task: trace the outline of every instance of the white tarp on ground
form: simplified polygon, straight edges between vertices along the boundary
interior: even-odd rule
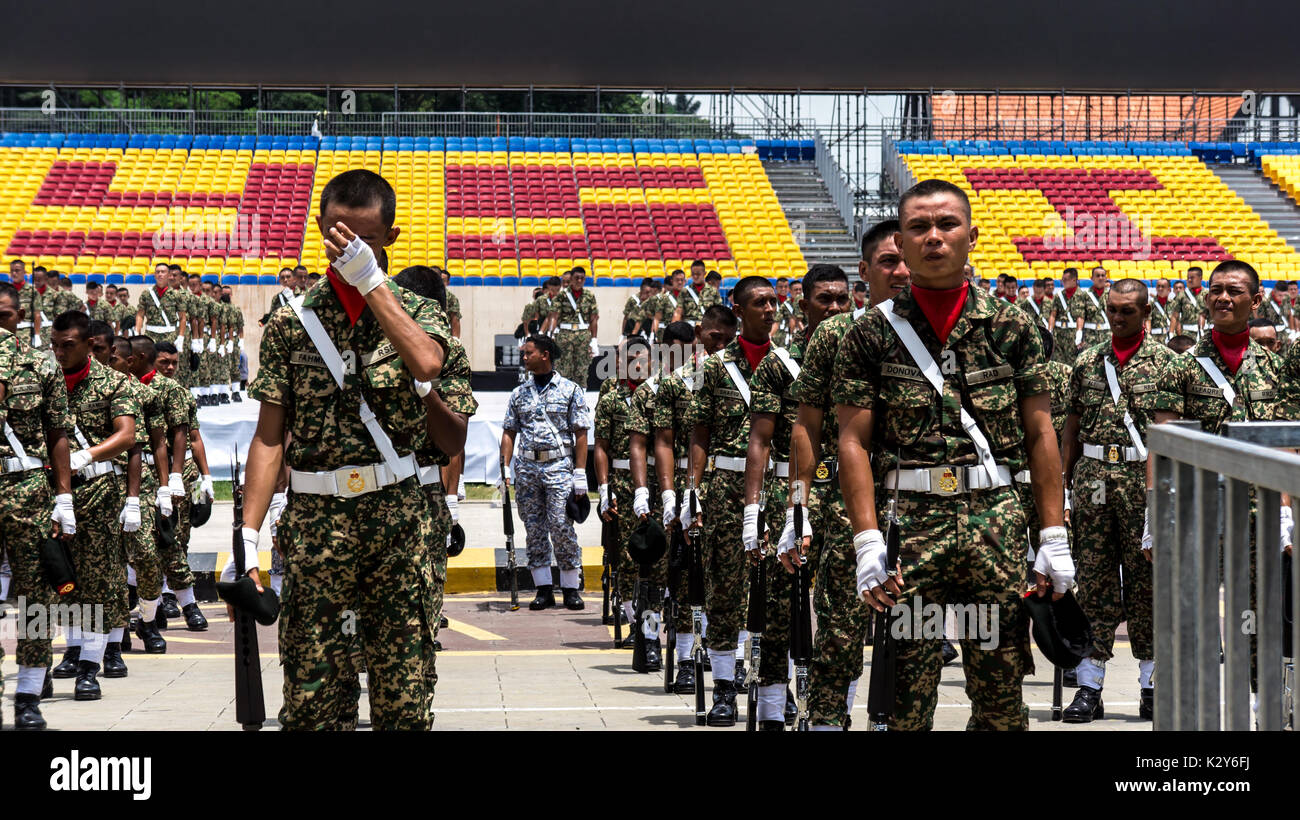
[[[246,397],[243,402],[224,406],[199,408],[199,421],[211,473],[217,480],[229,480],[231,464],[237,448],[241,465],[246,463],[248,448],[256,426],[259,403]],[[474,394],[479,403],[479,410],[470,420],[465,447],[466,453],[464,477],[467,483],[495,483],[499,476],[499,452],[501,433],[509,392],[491,391]],[[589,411],[594,411],[597,394],[589,391],[586,395]]]

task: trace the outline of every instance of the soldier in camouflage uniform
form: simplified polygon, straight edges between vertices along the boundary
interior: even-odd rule
[[[1113,656],[1114,633],[1119,623],[1126,620],[1133,652],[1139,662],[1140,716],[1150,720],[1153,705],[1151,678],[1154,660],[1151,565],[1142,554],[1142,527],[1146,517],[1147,479],[1145,437],[1149,425],[1171,417],[1177,400],[1159,389],[1176,355],[1158,340],[1143,333],[1150,312],[1145,283],[1130,279],[1115,283],[1107,307],[1113,332],[1111,344],[1089,347],[1079,354],[1070,384],[1070,409],[1062,441],[1067,489],[1072,489],[1075,554],[1078,558],[1078,599],[1095,633],[1092,653],[1075,670],[1080,689],[1062,718],[1069,723],[1083,723],[1104,715],[1101,695],[1107,661]]]
[[[135,427],[143,412],[126,376],[114,371],[91,356],[92,342],[87,315],[71,311],[57,317],[52,326],[51,347],[66,380],[71,428],[71,486],[78,527],[71,546],[77,581],[76,589],[67,596],[67,603],[96,608],[96,617],[79,629],[69,628],[68,650],[53,677],[76,677],[74,697],[79,700],[92,700],[101,697],[97,676],[110,638],[120,639],[119,625],[127,622],[126,557],[120,533],[137,528],[140,522],[139,482],[141,458]],[[121,469],[119,457],[126,454],[128,470]]]
[[[50,286],[46,289],[44,310],[49,317],[56,317],[62,313],[69,311],[85,312],[85,307],[72,291],[72,284],[70,278],[56,271],[50,270],[46,276]]]
[[[1176,332],[1190,336],[1195,339],[1199,339],[1202,333],[1202,322],[1207,320],[1207,313],[1204,302],[1205,290],[1201,285],[1202,272],[1199,267],[1188,268],[1186,282],[1174,282],[1175,295],[1173,300],[1176,308],[1172,314],[1176,322]]]
[[[595,354],[592,349],[597,336],[597,325],[599,313],[594,293],[584,289],[585,268],[574,268],[571,284],[555,299],[551,320],[558,329],[556,340],[560,350],[560,359],[556,364],[556,370],[580,389],[585,389],[591,360]]]
[[[650,277],[646,277],[641,281],[639,292],[628,297],[623,309],[622,337],[641,335],[643,330],[648,328],[643,319],[644,305],[651,295]]]
[[[459,299],[449,289],[451,274],[439,268],[444,285],[445,295],[445,308],[444,312],[448,319],[452,337],[460,338],[462,313]]]
[[[1157,281],[1154,294],[1149,294],[1150,298],[1151,310],[1148,321],[1147,331],[1158,343],[1165,344],[1171,339],[1172,322],[1171,314],[1175,309],[1171,299],[1170,284],[1167,279],[1162,278]]]
[[[13,571],[15,596],[29,605],[50,606],[56,599],[43,575],[39,559],[41,546],[51,529],[51,517],[62,524],[64,538],[71,538],[76,528],[70,482],[67,393],[62,375],[49,357],[33,350],[15,331],[19,322],[17,291],[7,283],[0,286],[0,385],[4,385],[0,408],[5,435],[0,438],[0,552],[7,556]],[[38,707],[53,662],[49,633],[27,630],[17,642],[17,689],[15,697],[15,727],[22,729],[41,729],[46,725]],[[42,466],[51,466],[48,482]]]
[[[664,340],[669,349],[665,359],[669,372],[658,385],[649,422],[654,432],[655,470],[660,493],[663,522],[667,531],[679,519],[679,498],[684,504],[688,494],[688,460],[693,427],[691,409],[695,392],[702,383],[699,372],[703,359],[718,352],[734,340],[738,323],[735,314],[719,305],[706,309],[702,320],[691,333],[685,333],[689,326],[679,324],[675,331],[665,329]],[[678,671],[673,690],[681,694],[694,692],[695,676],[703,671],[694,669],[692,655],[694,646],[690,610],[685,604],[685,586],[678,586],[676,621]],[[633,418],[630,429],[639,430],[639,423]],[[698,488],[702,499],[706,488],[701,484]],[[687,343],[694,340],[694,352]]]
[[[243,348],[243,313],[232,301],[233,295],[229,286],[223,286],[222,305],[228,316],[228,330],[225,350],[227,370],[219,376],[219,383],[231,401],[241,402],[240,387],[240,355]]]
[[[102,298],[103,289],[99,282],[87,282],[86,289],[87,294],[86,305],[86,312],[91,319],[105,322],[116,333],[117,310],[115,305]]]
[[[49,326],[42,313],[42,296],[35,284],[35,274],[32,282],[28,282],[23,261],[15,258],[10,264],[10,283],[16,288],[18,295],[18,309],[22,314],[15,333],[25,342],[38,349],[43,346],[41,336],[48,338]]]
[[[203,294],[201,276],[191,274],[187,279],[187,316],[189,320],[188,337],[188,346],[179,350],[181,360],[178,364],[176,380],[196,397],[206,394],[208,369],[205,365],[206,342],[210,333],[211,317],[210,302]],[[199,367],[195,369],[189,368],[191,353],[198,355]]]
[[[783,731],[786,712],[793,699],[789,692],[788,656],[791,624],[789,603],[794,575],[783,570],[776,555],[786,521],[791,458],[791,434],[799,403],[790,390],[798,375],[809,335],[822,320],[846,312],[849,304],[848,279],[841,269],[832,265],[814,265],[802,280],[807,285],[806,314],[809,323],[791,339],[790,349],[773,348],[762,358],[751,379],[752,397],[748,451],[745,470],[744,546],[752,563],[761,560],[765,565],[766,588],[764,592],[766,624],[762,637],[762,651],[758,679],[758,720],[761,729]]]
[[[775,291],[778,301],[778,310],[772,336],[772,342],[783,347],[787,344],[795,325],[793,302],[790,297],[790,287],[788,279],[781,277],[776,280]]]
[[[711,306],[721,304],[722,300],[717,288],[709,282],[709,276],[706,272],[706,264],[701,260],[697,259],[692,262],[690,268],[690,279],[689,288],[693,292],[694,300],[698,301],[701,314]]]
[[[1073,297],[1078,293],[1078,271],[1074,268],[1066,268],[1061,275],[1062,286],[1060,290],[1056,291],[1048,313],[1048,322],[1054,338],[1053,351],[1053,360],[1072,366],[1077,355],[1078,349],[1075,339],[1076,318],[1072,306]]]
[[[694,292],[685,286],[685,277],[683,272],[679,269],[672,272],[671,283],[659,296],[656,306],[656,319],[660,328],[673,321],[684,321],[693,326],[698,323],[703,313],[702,303]]]
[[[188,300],[182,290],[170,285],[172,277],[167,265],[160,263],[155,268],[155,283],[153,287],[148,287],[139,299],[134,325],[135,334],[147,335],[156,342],[163,341],[173,342],[180,350],[185,350],[185,336],[187,325],[186,309]]]
[[[1252,317],[1266,319],[1275,328],[1281,349],[1285,351],[1290,345],[1290,337],[1288,332],[1290,327],[1290,305],[1285,296],[1282,283],[1278,283],[1262,301]]]
[[[1017,306],[1033,318],[1041,327],[1048,328],[1048,320],[1051,308],[1051,302],[1047,300],[1045,293],[1047,278],[1033,280],[1032,290],[1025,298],[1016,302]]]
[[[1110,330],[1105,312],[1107,275],[1104,268],[1098,267],[1092,271],[1092,286],[1088,289],[1078,289],[1070,301],[1070,310],[1075,319],[1074,343],[1078,351],[1107,341]]]
[[[741,321],[740,337],[703,363],[691,409],[693,429],[689,470],[698,487],[707,477],[709,485],[698,514],[703,527],[705,609],[709,621],[706,638],[714,682],[714,704],[707,719],[710,726],[735,725],[737,683],[736,654],[747,638],[744,628],[748,590],[748,575],[741,535],[745,466],[749,439],[752,377],[763,356],[771,349],[770,335],[779,307],[772,287],[763,277],[744,277],[733,292],[734,309]],[[688,529],[692,516],[685,506],[679,516]]]
[[[620,345],[618,366],[621,378],[597,402],[594,414],[595,464],[599,501],[598,512],[605,521],[617,518],[621,542],[625,545],[643,515],[649,515],[649,488],[636,493],[641,512],[636,511],[633,500],[634,492],[628,421],[634,396],[649,374],[649,349],[642,340],[630,340]],[[666,556],[653,566],[650,576],[642,579],[649,587],[643,621],[638,624],[635,617],[635,585],[642,569],[625,548],[619,550],[618,591],[631,629],[640,626],[647,641],[644,667],[633,667],[638,672],[658,671],[661,667],[658,631],[667,568]]]
[[[118,302],[116,320],[119,333],[132,333],[134,326],[134,321],[137,310],[130,303],[130,293],[128,289],[120,286],[117,290],[117,298]]]
[[[1024,517],[1010,477],[1028,464],[1033,476],[1043,529],[1038,557],[1038,594],[1067,591],[1075,573],[1062,520],[1061,466],[1052,428],[1043,347],[1032,319],[1012,305],[968,286],[962,270],[977,229],[971,226],[969,203],[962,189],[940,180],[924,180],[900,198],[900,248],[912,277],[912,286],[866,314],[841,341],[833,389],[840,426],[840,484],[854,532],[858,590],[880,612],[900,601],[909,609],[917,603],[982,605],[976,636],[961,630],[963,664],[972,708],[968,729],[1026,730],[1029,716],[1022,695],[1023,676],[1032,668],[1027,625],[1019,599],[1023,587]],[[940,641],[923,635],[902,635],[897,641],[896,696],[889,728],[927,731],[932,725],[942,662]],[[878,527],[874,474],[882,475],[880,489],[898,497],[902,574],[893,576],[885,565],[886,544]],[[940,395],[924,373],[939,378]]]
[[[812,608],[817,620],[808,685],[810,722],[814,730],[847,730],[858,681],[863,671],[863,646],[872,612],[856,593],[856,568],[851,529],[837,481],[838,424],[831,392],[839,344],[856,320],[851,313],[842,313],[822,321],[809,337],[799,376],[790,391],[799,401],[798,419],[792,430],[792,445],[798,449],[798,478],[810,489],[804,520],[817,536],[802,540],[799,555],[790,552],[793,529],[793,511],[787,507],[788,529],[782,531],[781,561],[790,570],[795,561],[808,561],[814,578]],[[885,220],[872,227],[863,237],[859,276],[870,284],[871,307],[897,294],[909,283],[909,273],[893,238],[898,229],[897,220]]]
[[[368,674],[372,726],[381,729],[427,730],[432,723],[426,671],[431,667],[434,620],[430,611],[428,551],[432,514],[417,481],[414,451],[425,429],[425,410],[411,381],[437,379],[446,356],[448,331],[436,318],[436,305],[392,284],[383,271],[385,246],[395,241],[395,196],[389,183],[372,171],[352,170],[334,177],[322,191],[319,224],[332,267],[306,293],[300,306],[279,309],[266,326],[260,349],[260,368],[249,393],[261,403],[257,431],[248,453],[243,540],[245,566],[259,588],[257,538],[285,462],[291,470],[288,505],[276,526],[286,572],[278,638],[284,677],[280,722],[285,729],[356,729],[359,693],[351,656],[359,637]],[[304,322],[318,326],[330,343],[321,350],[308,334]],[[369,428],[362,421],[362,401],[376,415]]]

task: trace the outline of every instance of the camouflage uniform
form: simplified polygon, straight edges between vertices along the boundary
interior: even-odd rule
[[[44,315],[45,298],[29,280],[18,289],[19,308],[24,312],[24,318],[19,323],[17,328],[18,334],[25,343],[32,343],[35,332],[35,321],[37,316],[41,315],[40,330],[40,344],[35,347],[48,349],[48,340],[52,329],[50,318]]]
[[[105,633],[127,621],[126,560],[119,517],[124,505],[123,483],[111,472],[88,478],[75,474],[72,480],[77,531],[70,542],[78,586],[69,596],[68,604],[103,606],[103,622],[83,624],[83,631],[92,632],[97,625]],[[72,422],[92,447],[112,436],[114,418],[131,415],[140,426],[143,413],[135,391],[131,389],[129,377],[105,366],[91,358],[89,374],[68,394],[68,407]],[[68,441],[74,452],[83,448],[75,433]]]
[[[450,329],[450,320],[454,318],[457,319],[463,318],[459,301],[455,294],[448,290],[445,292],[446,304],[445,316],[447,317],[447,325]]]
[[[696,362],[690,361],[661,379],[654,397],[650,421],[652,442],[654,430],[665,429],[672,431],[674,464],[674,489],[679,504],[685,500],[689,485],[687,467],[692,429],[690,412],[694,392],[700,384]],[[690,636],[692,629],[691,613],[686,601],[686,586],[682,583],[677,591],[678,605],[674,622],[678,636]],[[679,657],[685,658],[684,642],[679,642]],[[705,487],[699,487],[699,492],[702,499]]]
[[[671,322],[677,307],[681,307],[681,320],[687,322],[693,326],[699,322],[702,317],[703,309],[697,295],[687,287],[675,293],[670,289],[663,290],[659,297],[656,307],[660,328]]]
[[[50,316],[51,320],[62,313],[70,311],[85,312],[85,307],[81,300],[71,291],[66,291],[59,289],[50,302],[52,309],[46,309]]]
[[[802,363],[800,375],[792,387],[792,394],[802,403],[823,410],[819,465],[810,488],[809,513],[814,534],[808,559],[814,578],[812,608],[817,620],[810,668],[808,707],[813,725],[843,726],[848,713],[849,686],[863,674],[863,644],[874,611],[856,595],[856,554],[852,542],[852,532],[838,484],[830,469],[837,463],[839,426],[831,391],[840,342],[856,322],[850,314],[839,314],[820,323],[809,340]]]
[[[426,439],[416,450],[417,461],[421,467],[421,485],[431,512],[427,585],[430,595],[428,607],[436,638],[443,607],[448,556],[447,547],[453,522],[446,501],[447,490],[441,482],[440,468],[449,464],[451,458]],[[456,338],[448,339],[447,356],[436,387],[438,395],[451,411],[472,417],[479,409],[470,385],[471,371],[464,347]],[[426,671],[431,699],[437,680],[435,655],[430,654],[430,668]]]
[[[1079,417],[1079,444],[1102,447],[1101,457],[1084,452],[1074,467],[1072,514],[1075,554],[1078,560],[1077,591],[1079,602],[1091,622],[1094,634],[1092,660],[1103,663],[1113,657],[1114,634],[1119,623],[1126,620],[1133,653],[1138,660],[1153,660],[1152,589],[1152,565],[1142,554],[1141,541],[1146,511],[1146,458],[1135,450],[1123,419],[1126,410],[1143,441],[1157,411],[1176,411],[1180,400],[1160,390],[1165,372],[1172,366],[1176,355],[1156,338],[1146,337],[1126,365],[1120,366],[1109,344],[1091,347],[1081,352],[1071,379],[1070,413]],[[1115,369],[1121,397],[1117,406],[1109,389],[1103,362],[1108,361]],[[1124,451],[1131,450],[1132,460],[1125,460]]]
[[[353,469],[347,480],[349,497],[295,491],[291,480],[287,506],[278,525],[278,542],[286,570],[278,640],[285,681],[280,723],[287,729],[355,729],[359,691],[350,656],[359,635],[367,664],[372,725],[380,729],[428,729],[432,722],[426,670],[430,669],[434,622],[429,611],[428,558],[431,513],[415,476],[371,490],[363,471]],[[279,309],[266,326],[260,349],[261,366],[249,392],[256,400],[282,405],[290,438],[284,459],[293,471],[322,472],[358,465],[381,465],[384,459],[360,419],[359,401],[364,397],[399,452],[409,453],[422,437],[425,414],[408,370],[372,315],[364,314],[353,325],[325,277],[307,291],[303,307],[313,311],[343,357],[348,372],[344,390],[338,387],[293,309]],[[429,303],[387,282],[387,286],[417,325],[446,348],[447,333]]]
[[[1284,351],[1289,345],[1289,322],[1290,310],[1285,298],[1279,304],[1271,294],[1262,300],[1259,309],[1254,312],[1253,318],[1264,318],[1273,324],[1282,347]]]
[[[1069,411],[1069,396],[1072,367],[1053,359],[1047,363],[1047,374],[1050,384],[1051,408],[1052,423],[1059,445],[1064,427]],[[1016,488],[1026,520],[1027,533],[1030,549],[1036,552],[1038,544],[1038,535],[1041,527],[1033,492],[1033,486],[1026,471],[1014,476]]]
[[[1076,316],[1071,299],[1063,288],[1056,291],[1048,315],[1054,317],[1055,327],[1053,331],[1053,360],[1072,366],[1077,356],[1078,350],[1075,340],[1075,328]]]
[[[173,519],[175,523],[174,545],[158,553],[167,585],[173,593],[194,586],[194,576],[188,564],[188,548],[191,532],[189,514],[192,497],[200,477],[187,442],[187,449],[181,453],[172,452],[171,441],[177,427],[186,426],[189,431],[198,431],[197,404],[192,394],[173,379],[156,374],[149,384],[159,395],[164,409],[165,433],[168,446],[170,472],[181,472],[185,491],[182,497],[173,496]]]
[[[617,505],[617,516],[621,540],[625,546],[639,520],[632,510],[633,492],[634,488],[630,466],[631,406],[635,395],[639,395],[638,405],[643,408],[648,388],[632,391],[626,382],[620,381],[597,401],[595,410],[594,437],[607,443],[607,452],[611,461],[608,474],[610,501]],[[621,600],[631,603],[634,599],[634,586],[641,569],[624,547],[619,553],[619,592]],[[647,580],[649,584],[649,611],[662,612],[662,592],[666,583],[667,555],[655,563]],[[656,499],[655,482],[651,479],[653,467],[647,464],[647,477],[651,503]],[[644,432],[649,427],[639,421],[637,432]],[[647,456],[652,457],[652,438],[647,449]],[[615,461],[622,462],[627,466],[616,466]]]
[[[558,310],[558,328],[556,340],[561,352],[560,359],[555,368],[558,372],[581,389],[585,389],[591,360],[590,343],[593,337],[589,329],[590,321],[599,317],[595,294],[589,290],[583,290],[580,297],[574,297],[572,290],[563,290],[554,302]]]
[[[1048,328],[1048,318],[1051,306],[1049,302],[1045,299],[1040,303],[1034,301],[1031,293],[1029,297],[1020,300],[1015,303],[1019,308],[1044,328]]]
[[[956,465],[937,478],[957,482],[956,470],[983,473],[972,441],[959,422],[959,407],[968,402],[999,466],[1012,474],[1026,467],[1019,399],[1050,390],[1041,340],[1029,317],[1009,303],[972,290],[946,342],[941,344],[907,288],[893,299],[893,312],[910,323],[944,371],[944,395],[938,397],[879,310],[870,311],[846,335],[840,347],[833,390],[836,402],[874,410],[880,479],[900,463],[904,470]],[[1027,729],[1029,715],[1022,696],[1023,677],[1032,667],[1027,625],[1019,599],[1024,580],[1025,522],[1020,503],[1011,485],[945,495],[910,491],[899,492],[899,519],[905,603],[920,595],[924,603],[997,605],[999,641],[989,650],[969,636],[960,641],[972,711],[967,729]],[[940,640],[905,638],[898,640],[897,693],[891,728],[910,730],[931,729],[942,663]]]
[[[797,308],[792,298],[788,297],[779,303],[777,313],[777,323],[772,332],[772,343],[781,346],[785,346],[790,338],[796,314]]]
[[[206,342],[210,335],[209,326],[211,318],[210,301],[201,294],[189,293],[188,315],[191,320],[198,321],[199,333],[186,332],[187,341],[184,349],[178,351],[178,366],[175,380],[182,386],[188,388],[206,387],[208,383],[207,375],[210,369],[207,364]],[[194,369],[190,368],[191,342],[198,340],[202,346],[198,355],[199,367]]]
[[[722,298],[717,288],[706,283],[697,293],[700,301],[701,312],[706,311],[710,306],[722,304]],[[694,286],[688,282],[687,287],[694,290]]]
[[[155,465],[150,463],[154,458],[150,436],[156,429],[162,436],[167,428],[166,407],[158,391],[130,376],[126,386],[135,393],[142,413],[137,417],[136,442],[143,448],[139,490],[141,521],[139,529],[132,533],[123,532],[122,536],[127,563],[135,569],[137,593],[141,601],[154,601],[162,594],[162,565],[156,542],[156,521],[158,512],[155,504],[159,483]],[[114,459],[125,472],[127,468],[126,455]]]
[[[139,307],[143,310],[145,318],[143,332],[156,342],[161,341],[174,342],[176,335],[187,336],[188,328],[180,328],[178,324],[180,315],[185,312],[188,301],[180,289],[168,288],[160,295],[155,287],[149,287],[138,297]],[[156,304],[153,297],[157,297]]]
[[[116,319],[119,329],[123,333],[134,333],[136,309],[126,301],[119,301],[116,307]]]
[[[6,382],[6,399],[0,406],[0,416],[22,446],[26,457],[48,464],[47,433],[69,428],[66,386],[62,374],[50,356],[32,350],[24,340],[0,328],[0,381]],[[57,598],[44,578],[39,561],[41,547],[51,527],[52,492],[43,469],[9,462],[0,468],[0,553],[6,556],[12,568],[14,583],[12,594],[30,605],[50,605]],[[40,668],[51,666],[52,656],[50,636],[40,637],[30,630],[17,641],[17,663],[23,667]],[[16,454],[5,436],[0,436],[0,460],[16,459]]]
[[[1190,289],[1186,289],[1181,293],[1176,295],[1171,301],[1175,306],[1182,333],[1196,339],[1201,335],[1198,326],[1199,319],[1207,314],[1202,299],[1197,295],[1193,295]],[[1206,293],[1206,289],[1202,288],[1202,293]]]
[[[117,306],[109,304],[106,300],[101,299],[92,304],[87,303],[86,312],[91,320],[97,320],[107,322],[113,329],[115,334],[118,334],[117,317]]]
[[[1110,336],[1108,321],[1105,312],[1108,294],[1098,297],[1094,290],[1080,287],[1071,299],[1070,310],[1076,320],[1082,316],[1084,323],[1082,341],[1085,348],[1098,344],[1109,342]],[[1074,342],[1074,331],[1072,327],[1071,344],[1077,348]]]
[[[228,369],[218,381],[233,385],[238,385],[240,381],[239,367],[243,328],[243,318],[242,311],[233,304],[225,304],[229,317],[229,336]]]
[[[591,420],[583,391],[557,371],[550,381],[538,390],[532,377],[512,391],[502,429],[517,433],[511,467],[516,491],[517,510],[525,526],[529,570],[549,572],[552,550],[561,572],[581,570],[581,553],[573,523],[566,515],[565,504],[572,491],[574,464],[572,452],[577,431],[591,428]],[[524,451],[554,450],[561,447],[569,452],[545,462],[522,458]]]
[[[1160,343],[1165,345],[1171,337],[1171,327],[1172,315],[1176,308],[1172,300],[1167,300],[1167,304],[1161,304],[1153,291],[1150,295],[1150,302],[1152,309],[1150,315],[1150,336]]]
[[[744,480],[743,463],[747,453],[750,425],[750,408],[728,374],[725,364],[733,362],[747,385],[751,382],[753,373],[738,340],[733,340],[722,350],[704,360],[699,377],[700,384],[692,400],[691,419],[694,426],[709,428],[711,434],[708,447],[709,463],[705,473],[709,490],[702,496],[703,520],[703,559],[705,575],[705,610],[708,620],[706,642],[710,652],[729,652],[736,648],[739,635],[745,624],[749,577],[741,537],[744,500]],[[733,458],[741,463],[741,470],[717,468],[715,462],[718,457]]]
[[[640,322],[642,331],[647,330],[648,326],[644,320],[643,303],[639,300],[637,295],[631,295],[626,302],[622,313],[623,317],[622,336],[632,335],[633,329]],[[651,297],[647,297],[647,303]]]

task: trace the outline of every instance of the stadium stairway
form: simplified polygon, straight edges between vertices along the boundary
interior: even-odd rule
[[[1253,165],[1243,164],[1222,165],[1210,163],[1209,168],[1234,191],[1294,249],[1300,250],[1300,211],[1295,202]]]
[[[834,204],[814,162],[808,161],[776,161],[764,163],[764,167],[779,202],[809,264],[826,263],[837,265],[850,274],[856,269],[860,254],[857,244]]]

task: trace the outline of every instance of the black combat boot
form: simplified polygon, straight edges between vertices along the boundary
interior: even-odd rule
[[[779,720],[762,720],[758,722],[758,731],[773,731],[780,732],[785,730],[786,722]]]
[[[155,618],[153,623],[160,632],[168,629],[168,620],[161,607],[156,610]]]
[[[38,695],[20,693],[15,695],[14,728],[18,730],[44,730],[47,725],[41,714],[39,707],[40,699]]]
[[[556,604],[552,585],[548,584],[538,586],[535,598],[529,605],[529,609],[533,611],[538,611],[550,608],[554,608]]]
[[[957,659],[959,653],[954,644],[946,638],[942,641],[942,655],[943,665],[946,666]]]
[[[678,666],[676,678],[673,685],[673,692],[677,694],[693,694],[695,690],[695,676],[696,672],[693,659],[678,661]]]
[[[735,689],[740,693],[747,693],[749,688],[747,680],[748,674],[743,659],[737,659],[736,664],[734,681]]]
[[[100,669],[100,664],[87,661],[79,661],[74,694],[74,699],[79,701],[86,700],[96,700],[101,698],[101,689],[96,677]]]
[[[236,403],[240,403],[243,401],[240,392],[234,392],[231,397],[232,401]]]
[[[52,677],[62,679],[69,678],[73,678],[77,676],[81,650],[80,646],[67,647],[61,662],[52,669]]]
[[[103,662],[102,673],[105,678],[119,678],[128,676],[128,669],[123,659],[120,642],[109,642],[106,646]]]
[[[188,631],[206,631],[208,627],[208,623],[201,611],[197,602],[193,602],[186,605],[182,610],[182,614],[185,620]]]
[[[787,696],[783,715],[785,726],[792,726],[797,718],[798,714],[798,706],[793,692],[787,687]]]
[[[179,619],[181,616],[181,611],[176,596],[170,592],[164,592],[161,597],[158,608],[158,612],[169,619]]]
[[[1140,691],[1139,717],[1144,720],[1153,720],[1154,710],[1154,691],[1153,687],[1144,687]]]
[[[571,610],[583,610],[585,605],[576,588],[562,588],[564,608]]]
[[[42,700],[53,698],[54,692],[50,667],[46,667],[46,671],[43,686],[40,697]]]
[[[662,670],[662,653],[660,641],[657,636],[654,640],[646,639],[645,644],[645,662],[647,671],[653,672]]]
[[[449,628],[449,622],[446,616],[441,616],[439,624],[439,628],[442,629]]]
[[[1078,691],[1073,701],[1063,712],[1062,720],[1066,723],[1088,723],[1096,719],[1104,719],[1104,712],[1101,694],[1101,690],[1086,686],[1081,686]]]
[[[1076,668],[1069,668],[1063,669],[1062,678],[1062,686],[1065,688],[1073,688],[1078,687],[1077,673]]]
[[[714,686],[713,699],[713,706],[706,717],[706,724],[711,727],[727,727],[734,726],[736,722],[736,689],[733,682],[723,679],[716,682]]]
[[[142,640],[146,654],[164,654],[166,650],[166,642],[159,632],[156,620],[152,622],[146,622],[142,620],[137,623],[137,636]]]

